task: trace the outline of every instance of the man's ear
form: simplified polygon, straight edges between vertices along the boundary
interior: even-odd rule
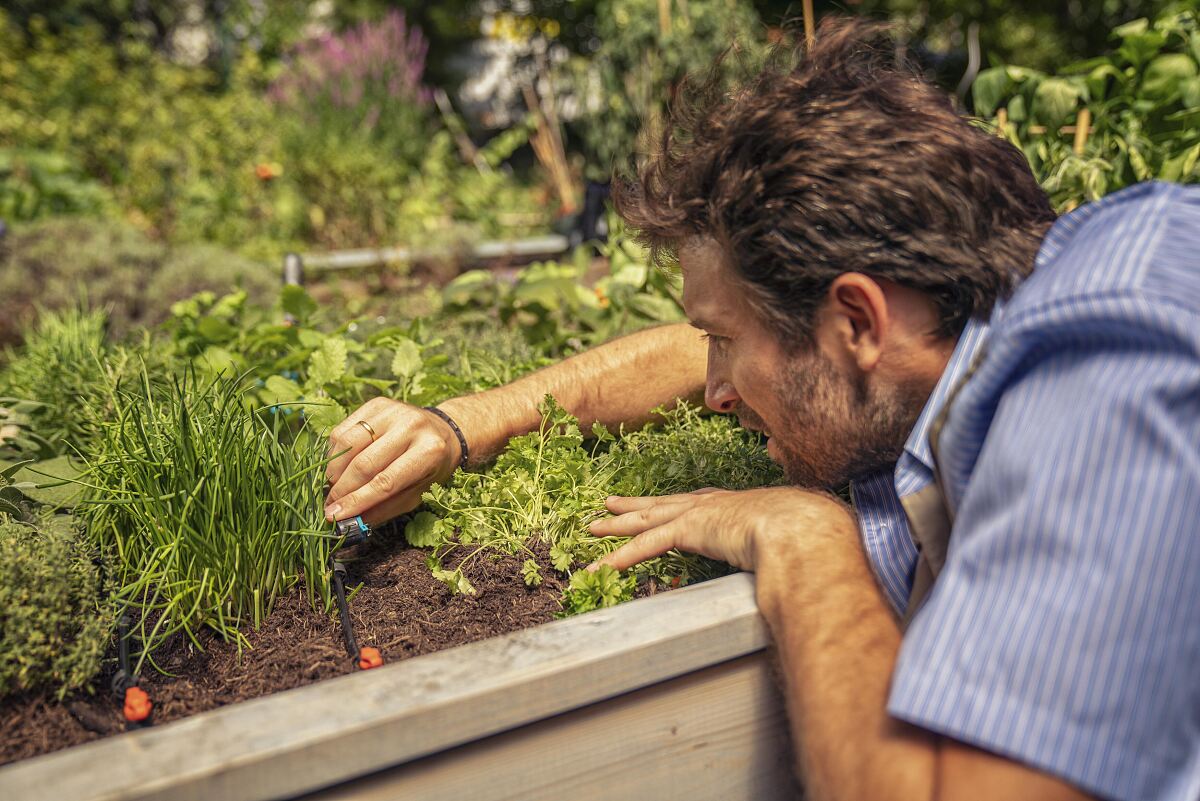
[[[890,323],[886,296],[880,284],[867,275],[853,272],[839,275],[829,287],[825,312],[834,339],[832,343],[848,360],[852,360],[860,370],[867,372],[873,370],[879,362]]]

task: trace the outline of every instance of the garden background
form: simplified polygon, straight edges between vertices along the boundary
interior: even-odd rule
[[[96,734],[46,699],[90,699],[116,670],[115,643],[125,641],[144,674],[162,658],[181,671],[207,649],[230,647],[228,686],[240,681],[241,651],[288,598],[291,621],[335,644],[332,554],[341,544],[323,522],[324,434],[352,409],[379,393],[420,405],[497,385],[624,332],[682,318],[677,275],[656,268],[602,205],[612,171],[636,163],[685,75],[708,69],[722,52],[727,78],[805,37],[800,4],[738,0],[450,0],[437,4],[315,0],[70,0],[52,5],[18,0],[0,10],[0,408],[0,589],[0,697],[21,725],[0,746],[0,763],[81,741]],[[780,480],[757,435],[682,406],[643,431],[587,431],[548,398],[541,430],[515,440],[497,462],[426,493],[424,509],[392,535],[393,550],[360,570],[356,604],[390,610],[424,589],[428,631],[372,617],[363,641],[445,643],[446,619],[466,619],[478,586],[540,600],[536,615],[505,622],[510,629],[718,575],[723,567],[677,553],[623,574],[577,570],[616,545],[587,534],[608,493],[657,494],[707,486],[747,487]],[[1142,180],[1200,181],[1200,13],[1197,1],[848,0],[813,10],[891,18],[899,22],[900,44],[980,123],[1021,148],[1060,212]],[[305,287],[280,285],[279,266],[285,253],[399,245],[425,256],[348,274],[310,275]],[[470,259],[472,245],[555,232],[574,248],[532,264]],[[315,678],[294,667],[314,661],[301,647],[272,684],[206,698],[210,706],[353,669],[330,644]],[[389,560],[407,560],[405,582],[369,583]],[[179,687],[159,677],[156,691],[169,698]]]

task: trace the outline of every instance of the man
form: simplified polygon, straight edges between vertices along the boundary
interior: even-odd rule
[[[499,389],[447,402],[440,409],[460,426],[473,459],[483,459],[538,422],[537,400],[550,391],[584,422],[640,423],[658,403],[703,392],[707,404],[769,434],[769,453],[786,468],[792,487],[653,498],[613,498],[596,534],[635,536],[605,560],[620,569],[678,546],[757,572],[757,599],[778,648],[802,778],[812,799],[1079,798],[1195,799],[1200,796],[1200,536],[1200,190],[1150,184],[1132,188],[1057,221],[1017,150],[958,117],[939,93],[895,63],[876,26],[837,22],[822,27],[815,47],[794,71],[771,70],[733,97],[707,96],[682,107],[658,157],[614,194],[620,212],[660,252],[679,256],[687,316],[707,342],[686,326],[661,327],[616,341]],[[330,517],[386,518],[415,506],[424,487],[449,475],[462,453],[456,433],[438,416],[388,400],[374,400],[334,431],[331,448],[350,451],[330,465]],[[825,491],[851,480],[854,511]]]

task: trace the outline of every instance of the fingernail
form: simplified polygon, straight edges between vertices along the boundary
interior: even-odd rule
[[[341,513],[343,507],[339,504],[335,504],[326,508],[326,517],[331,521],[336,519]]]
[[[592,563],[588,565],[585,569],[588,573],[595,572],[599,568],[600,564],[598,561]]]

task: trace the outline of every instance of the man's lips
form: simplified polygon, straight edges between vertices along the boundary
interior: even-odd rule
[[[763,425],[755,425],[739,418],[739,425],[745,429],[758,432],[769,438],[773,435]]]

